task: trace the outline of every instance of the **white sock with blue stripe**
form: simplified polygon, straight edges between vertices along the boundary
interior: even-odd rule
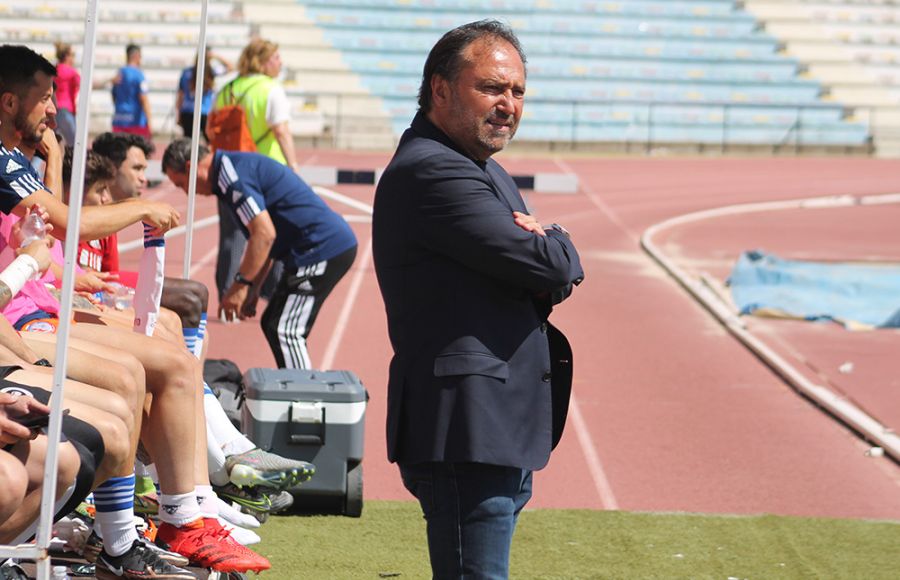
[[[200,321],[198,329],[198,335],[196,343],[196,349],[194,354],[196,355],[198,359],[202,358],[202,353],[207,327],[207,313],[203,312],[200,317]]]
[[[199,332],[199,328],[183,327],[183,336],[186,347],[190,352],[199,358],[198,351]]]
[[[93,491],[96,510],[95,521],[99,529],[98,533],[103,539],[105,552],[111,556],[118,556],[125,553],[138,538],[134,523],[134,514],[133,510],[135,478],[133,473],[128,476],[110,478]]]

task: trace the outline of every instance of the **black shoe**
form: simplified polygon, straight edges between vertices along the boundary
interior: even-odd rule
[[[155,551],[149,548],[139,539],[134,541],[130,549],[122,555],[114,557],[107,554],[105,550],[101,552],[96,561],[96,574],[98,579],[104,578],[109,579],[119,578],[138,579],[197,580],[197,576],[189,571],[172,565],[160,558]]]
[[[20,566],[13,560],[10,559],[0,564],[0,580],[29,580],[28,576]]]

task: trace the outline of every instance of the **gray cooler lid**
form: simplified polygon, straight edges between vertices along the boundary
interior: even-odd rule
[[[366,391],[356,374],[351,371],[342,370],[286,369],[251,368],[244,375],[244,390],[248,399],[259,400],[292,401],[316,401],[340,403],[350,403],[366,401]]]

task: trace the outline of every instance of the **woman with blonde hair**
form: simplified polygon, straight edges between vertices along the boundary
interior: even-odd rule
[[[294,169],[298,168],[290,126],[290,104],[283,88],[277,79],[283,69],[278,44],[261,38],[255,38],[243,50],[238,61],[238,77],[223,87],[217,95],[214,110],[230,104],[238,104],[244,109],[249,130],[258,152]],[[219,247],[215,278],[220,301],[234,280],[246,245],[246,240],[230,208],[219,200]],[[276,262],[262,290],[262,295],[268,298],[281,274],[281,263]]]
[[[290,105],[284,90],[277,79],[283,68],[278,45],[270,41],[258,38],[253,40],[243,49],[238,62],[238,77],[229,83],[218,93],[215,108],[219,108],[228,104],[238,103],[245,111],[250,132],[258,152],[293,168],[297,166],[290,126]]]
[[[56,93],[57,122],[58,126],[57,130],[65,139],[67,144],[74,145],[76,123],[75,118],[76,104],[80,87],[80,75],[73,65],[75,56],[72,46],[67,43],[57,42],[55,46],[57,60]]]

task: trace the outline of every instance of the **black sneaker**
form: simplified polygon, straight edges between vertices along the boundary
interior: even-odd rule
[[[139,539],[134,541],[130,549],[122,555],[116,557],[110,556],[104,551],[100,553],[96,561],[96,575],[98,579],[113,579],[118,578],[141,579],[194,580],[198,578],[194,573],[172,565],[160,558],[157,554]]]
[[[270,496],[264,492],[262,488],[247,487],[241,488],[230,482],[223,486],[212,486],[215,492],[223,501],[232,502],[238,504],[243,512],[254,516],[259,521],[264,524],[267,519],[269,514],[272,510],[272,502]]]
[[[15,560],[10,559],[0,564],[0,580],[29,580],[28,576]]]
[[[156,553],[156,555],[166,562],[177,567],[189,565],[189,560],[179,554],[162,549],[151,542],[139,531],[137,540],[143,543],[144,547]],[[95,563],[98,557],[103,550],[103,541],[93,530],[86,542],[82,556],[90,563]]]

